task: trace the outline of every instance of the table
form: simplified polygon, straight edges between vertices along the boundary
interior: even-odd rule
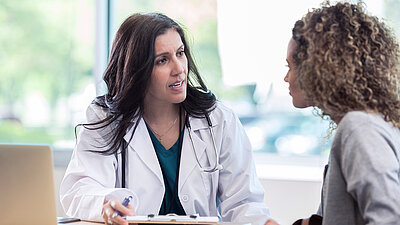
[[[58,225],[66,225],[64,224],[71,225],[99,225],[104,224],[103,222],[99,222],[85,221],[78,221],[80,222],[75,222],[60,224]],[[245,224],[233,223],[227,222],[220,222],[217,224],[226,225],[247,225]]]

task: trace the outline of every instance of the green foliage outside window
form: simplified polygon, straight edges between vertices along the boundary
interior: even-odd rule
[[[66,105],[70,96],[81,91],[88,83],[92,82],[94,33],[79,33],[87,23],[93,32],[94,20],[94,1],[86,1],[85,5],[76,0],[63,1],[59,0],[45,0],[41,1],[19,0],[1,0],[0,5],[0,105],[0,142],[21,142],[53,144],[56,140],[73,139],[73,130],[71,113]],[[61,110],[65,116],[65,121],[61,122],[57,119]],[[32,122],[32,117],[43,118],[38,122]],[[87,10],[88,14],[82,19],[82,10]],[[35,100],[41,100],[43,104],[35,105]]]

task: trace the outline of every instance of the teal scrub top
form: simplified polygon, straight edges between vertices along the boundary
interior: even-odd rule
[[[165,193],[162,205],[159,212],[160,215],[165,215],[169,213],[174,213],[178,215],[186,215],[178,197],[178,193],[175,193],[174,199],[172,199],[174,195],[174,187],[175,185],[178,166],[179,148],[179,137],[176,142],[170,149],[166,150],[165,148],[159,141],[146,123],[146,126],[150,135],[151,139],[157,155],[158,159],[163,175],[164,182],[165,188]],[[181,136],[183,140],[184,128],[181,132]],[[168,213],[168,208],[171,210]]]

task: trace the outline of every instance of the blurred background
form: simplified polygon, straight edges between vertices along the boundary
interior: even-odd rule
[[[114,34],[124,19],[135,12],[161,12],[181,23],[185,28],[199,69],[208,86],[221,102],[232,108],[238,115],[251,141],[257,165],[258,175],[268,183],[263,183],[267,188],[281,190],[280,186],[274,186],[273,181],[285,182],[285,187],[293,185],[286,182],[301,181],[314,182],[312,187],[304,186],[305,190],[315,190],[309,207],[311,212],[317,209],[322,171],[328,156],[331,140],[327,135],[328,123],[313,114],[313,109],[298,110],[292,106],[287,84],[282,80],[286,74],[286,49],[294,23],[309,10],[320,5],[321,0],[285,0],[275,1],[253,0],[66,0],[0,0],[0,143],[23,143],[50,144],[54,150],[55,166],[65,168],[75,143],[74,126],[85,121],[85,110],[94,97],[106,92],[102,78]],[[392,27],[394,32],[399,36],[400,10],[400,0],[365,0],[365,7],[373,14],[383,19]],[[276,210],[278,217],[287,218],[287,212]],[[268,201],[281,201],[271,195],[266,197]]]

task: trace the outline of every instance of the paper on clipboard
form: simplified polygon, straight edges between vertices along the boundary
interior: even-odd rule
[[[129,223],[149,223],[149,224],[153,223],[162,224],[216,224],[220,221],[218,217],[203,217],[196,215],[187,216],[171,215],[152,215],[150,216],[127,216],[126,219]]]

